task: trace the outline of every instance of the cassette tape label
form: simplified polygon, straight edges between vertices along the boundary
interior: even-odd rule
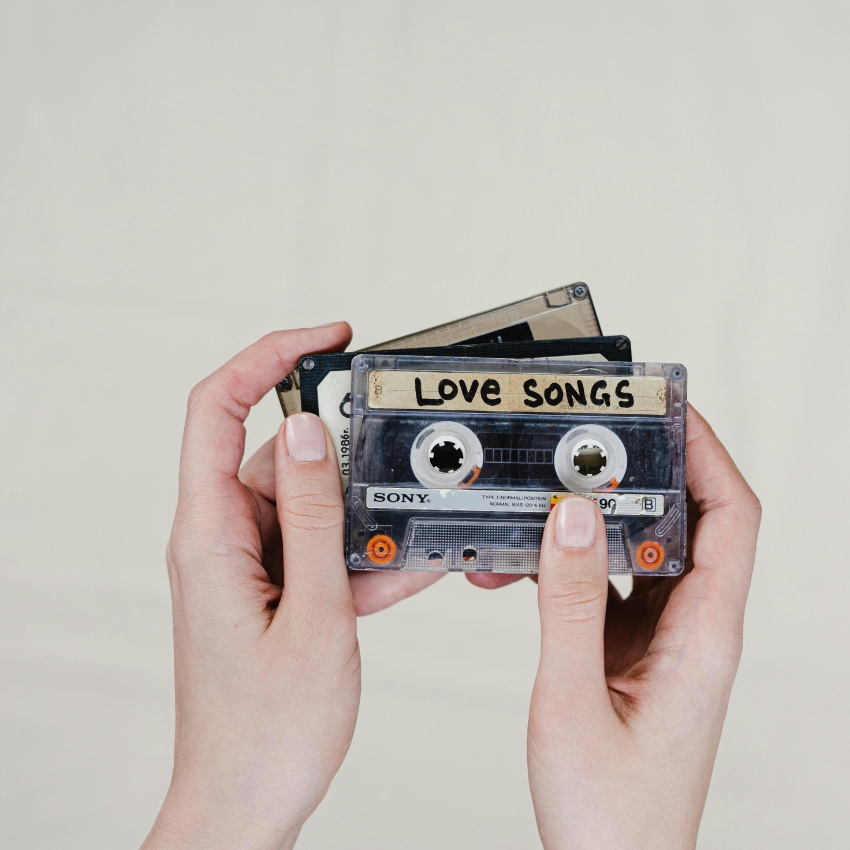
[[[418,410],[439,408],[443,411],[478,412],[522,413],[532,411],[598,415],[602,413],[641,416],[663,416],[667,410],[666,381],[663,377],[645,376],[620,377],[611,380],[601,376],[554,374],[543,376],[539,374],[474,372],[463,374],[429,371],[402,371],[377,369],[369,373],[368,403],[370,408],[388,410]]]
[[[335,372],[327,375],[324,381],[317,387],[317,397],[323,413],[322,418],[332,438],[336,449],[342,480],[347,482],[350,464],[350,372]]]

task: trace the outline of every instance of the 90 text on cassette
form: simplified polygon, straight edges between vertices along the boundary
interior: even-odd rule
[[[346,514],[346,558],[350,569],[536,573],[545,519],[558,500],[572,493],[593,499],[605,517],[610,573],[675,576],[684,568],[686,537],[685,441],[686,371],[680,364],[668,364],[436,357],[362,354],[352,362],[352,463]]]

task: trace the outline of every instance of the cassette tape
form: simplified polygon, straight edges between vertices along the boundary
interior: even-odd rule
[[[324,422],[334,442],[339,462],[343,488],[347,488],[351,453],[350,416],[351,376],[351,362],[358,352],[342,352],[308,355],[299,360],[300,390],[302,410],[318,415]],[[439,356],[451,352],[452,356],[499,358],[570,358],[594,361],[631,361],[631,344],[626,336],[575,339],[509,342],[412,349],[406,353],[422,356]]]
[[[686,541],[685,437],[686,371],[680,364],[668,364],[435,357],[360,354],[352,360],[352,461],[346,509],[346,558],[350,569],[535,573],[547,513],[568,493],[593,499],[605,517],[610,573],[663,576],[679,575],[684,565]]]
[[[376,351],[448,346],[458,344],[494,344],[513,342],[601,336],[601,331],[588,286],[583,283],[575,283],[493,309],[367,348],[363,351]],[[285,417],[302,410],[300,370],[296,369],[276,386],[277,393]]]

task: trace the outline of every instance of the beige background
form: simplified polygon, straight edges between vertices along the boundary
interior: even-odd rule
[[[700,848],[850,847],[846,810],[850,753],[846,535],[850,227],[849,6],[842,2],[351,2],[0,2],[0,522],[0,846],[17,850],[135,847],[150,826],[169,780],[172,715],[170,612],[163,554],[175,498],[175,475],[185,398],[194,382],[269,329],[349,318],[357,344],[370,344],[577,279],[590,283],[604,331],[629,333],[637,359],[683,361],[690,369],[690,397],[715,425],[764,502],[765,522],[748,616],[747,642],[704,819]],[[513,848],[538,846],[525,775],[524,726],[537,649],[535,594],[530,581],[491,595],[453,576],[418,598],[361,622],[365,695],[353,748],[326,801],[304,831],[301,848]],[[277,402],[269,396],[249,420],[250,445],[258,446],[280,422]]]

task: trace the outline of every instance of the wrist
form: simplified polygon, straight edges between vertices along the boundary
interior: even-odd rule
[[[142,850],[226,850],[238,847],[242,850],[293,850],[303,824],[286,818],[280,810],[273,813],[250,812],[233,805],[205,806],[200,795],[178,794],[171,788],[151,831],[142,846]]]

